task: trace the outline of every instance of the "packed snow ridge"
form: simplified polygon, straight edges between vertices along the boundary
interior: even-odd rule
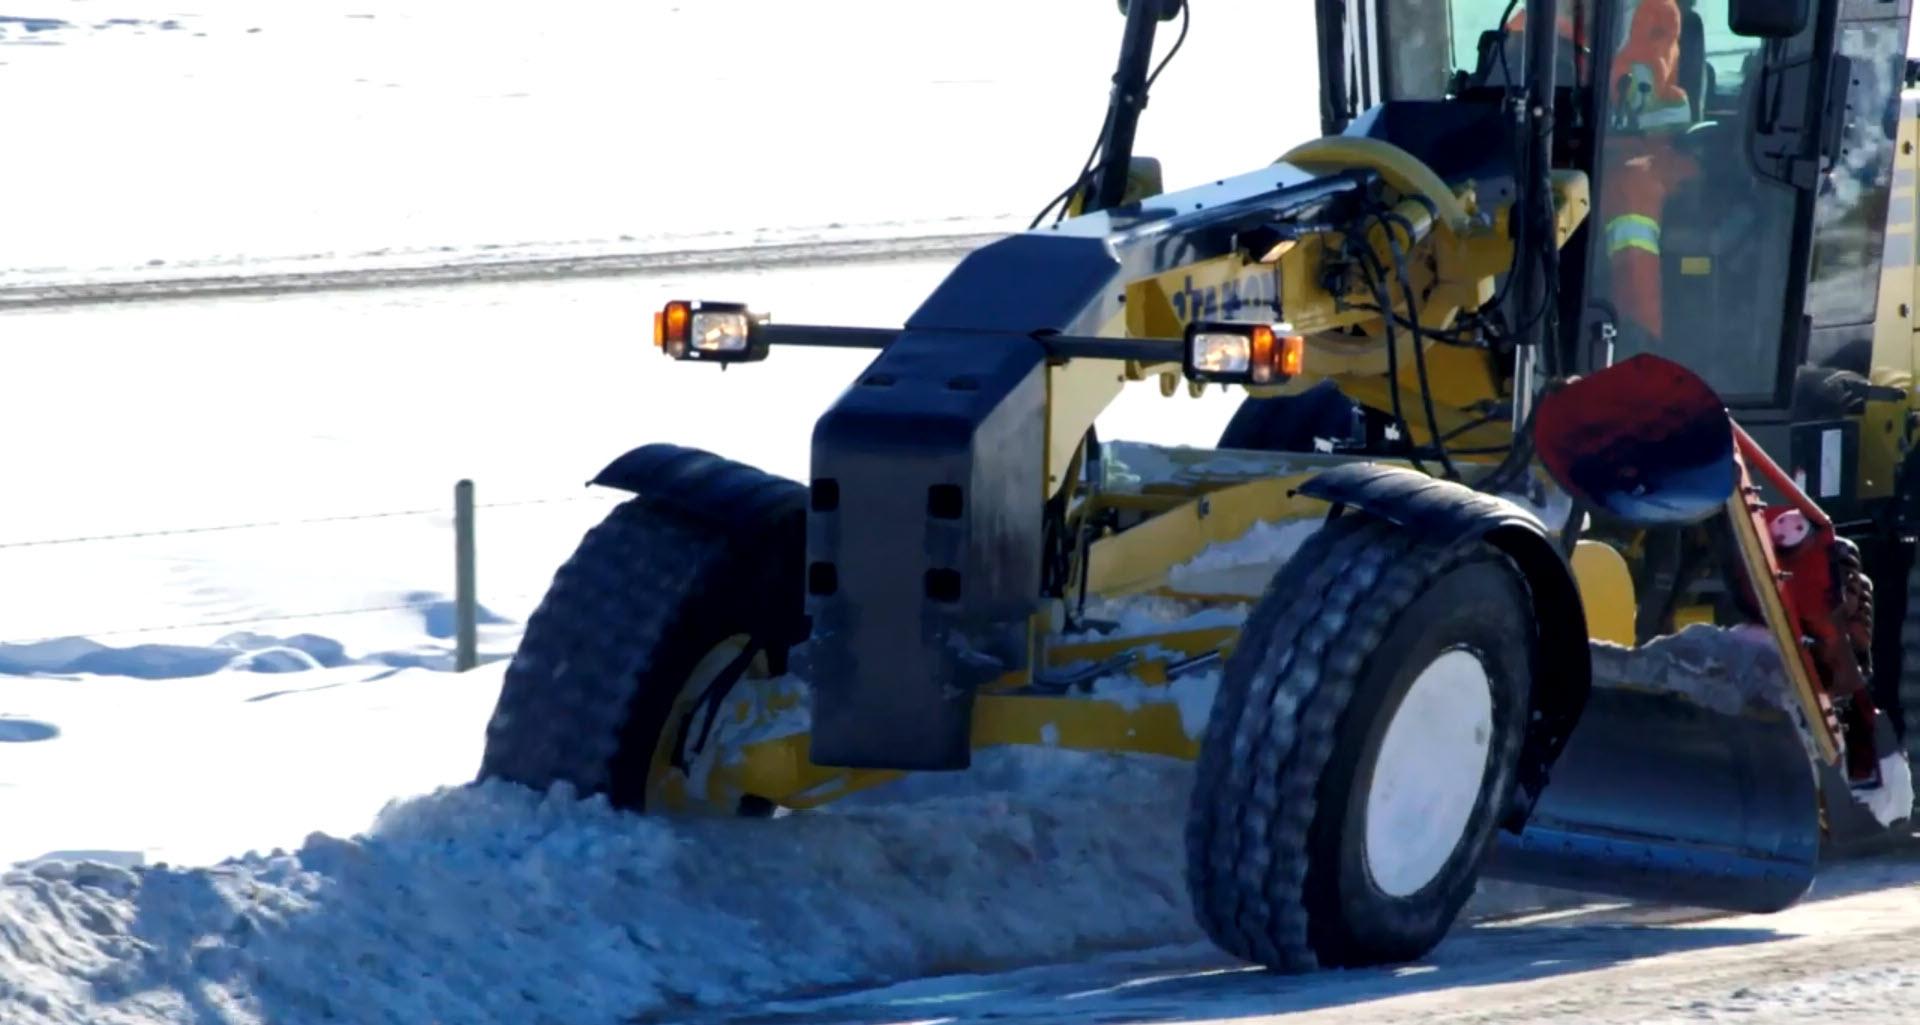
[[[1030,750],[984,751],[968,773],[922,775],[822,810],[761,820],[677,820],[629,815],[560,787],[545,795],[502,783],[453,788],[390,805],[365,834],[344,840],[314,833],[297,851],[249,855],[206,868],[120,867],[88,862],[41,862],[0,877],[0,1020],[10,1025],[423,1025],[502,1025],[535,1022],[616,1025],[838,987],[1082,958],[1097,951],[1203,943],[1186,900],[1182,835],[1192,770],[1173,760]],[[1469,916],[1541,908],[1568,895],[1491,882],[1469,908]]]
[[[366,835],[350,840],[315,835],[294,853],[254,854],[203,870],[135,869],[57,862],[11,872],[0,886],[0,1019],[11,1025],[75,1025],[85,1022],[408,1025],[555,1021],[586,1025],[830,986],[1074,957],[1089,951],[1195,939],[1181,878],[1185,767],[1155,760],[1073,759],[1052,751],[1044,787],[1030,786],[1018,760],[972,775],[973,792],[890,807],[881,796],[838,811],[749,820],[671,821],[623,814],[560,789],[544,796],[501,783],[454,789],[389,806]],[[1021,784],[1017,790],[980,790],[996,782]]]

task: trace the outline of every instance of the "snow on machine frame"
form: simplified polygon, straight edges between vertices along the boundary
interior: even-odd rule
[[[1130,152],[1149,85],[1156,23],[1193,17],[1182,0],[1134,0],[1097,156],[1031,227],[966,256],[898,331],[787,324],[738,304],[676,300],[655,316],[654,344],[679,362],[755,363],[790,345],[874,348],[876,357],[815,425],[810,481],[788,481],[692,448],[652,443],[613,460],[591,483],[631,492],[558,571],[506,673],[480,773],[543,788],[561,781],[635,811],[752,814],[814,807],[906,773],[965,770],[975,749],[1018,744],[1172,756],[1197,763],[1186,834],[1193,909],[1223,950],[1280,971],[1411,960],[1440,941],[1482,873],[1622,896],[1747,911],[1784,909],[1808,891],[1824,840],[1887,834],[1910,811],[1900,687],[1920,663],[1902,652],[1915,499],[1912,300],[1913,108],[1885,124],[1843,100],[1887,36],[1906,40],[1906,11],[1848,0],[1704,0],[1686,15],[1680,66],[1697,84],[1678,145],[1697,172],[1667,194],[1651,237],[1638,210],[1617,211],[1616,146],[1651,147],[1646,89],[1606,89],[1586,41],[1630,36],[1629,14],[1666,0],[1318,0],[1324,135],[1249,173],[1163,194],[1158,164]],[[1218,450],[1097,439],[1094,420],[1128,383],[1155,380],[1168,397],[1218,384],[1251,393]],[[1885,134],[1863,178],[1902,189],[1896,224],[1830,217],[1835,153]],[[1882,316],[1838,330],[1810,307],[1849,273],[1872,284]],[[1666,308],[1650,326],[1619,254],[1658,251]],[[1473,30],[1471,68],[1429,41]],[[1827,244],[1880,247],[1887,262],[1835,260]],[[1707,32],[1735,65],[1688,64]],[[1338,430],[1309,424],[1332,399]]]

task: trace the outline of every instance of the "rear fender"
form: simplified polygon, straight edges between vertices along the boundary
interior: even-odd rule
[[[1591,692],[1592,674],[1585,612],[1574,576],[1538,517],[1514,502],[1400,466],[1356,462],[1329,470],[1300,485],[1299,493],[1330,503],[1336,516],[1350,508],[1413,530],[1446,545],[1468,544],[1484,540],[1511,557],[1525,575],[1534,601],[1534,613],[1539,632],[1539,664],[1536,668],[1529,731],[1522,750],[1518,779],[1520,794],[1502,827],[1518,832],[1547,784],[1549,770],[1569,739]]]

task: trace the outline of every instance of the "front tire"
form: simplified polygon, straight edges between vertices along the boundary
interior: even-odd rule
[[[1188,824],[1188,881],[1198,921],[1214,942],[1233,956],[1284,972],[1402,962],[1421,957],[1440,941],[1473,891],[1479,868],[1511,795],[1529,707],[1537,636],[1526,577],[1507,556],[1484,542],[1449,547],[1424,540],[1413,530],[1352,513],[1326,527],[1288,563],[1255,608],[1224,674],[1201,751]]]

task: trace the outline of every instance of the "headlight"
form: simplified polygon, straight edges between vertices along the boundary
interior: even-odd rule
[[[1188,379],[1210,383],[1264,385],[1284,383],[1302,372],[1304,360],[1304,338],[1291,334],[1288,325],[1212,323],[1197,323],[1188,326],[1184,350],[1184,369]]]
[[[1211,331],[1195,334],[1189,346],[1191,366],[1195,369],[1210,374],[1239,375],[1247,372],[1251,358],[1251,337],[1247,334]]]
[[[746,312],[699,312],[691,315],[691,346],[703,352],[720,353],[738,353],[747,350],[749,339],[749,321]]]
[[[654,343],[673,359],[727,363],[754,361],[765,358],[768,347],[755,328],[760,321],[743,304],[673,300],[654,316]]]

